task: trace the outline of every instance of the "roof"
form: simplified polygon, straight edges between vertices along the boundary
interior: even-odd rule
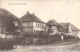
[[[63,28],[63,31],[67,33],[68,33],[69,25],[71,25],[71,30],[74,31],[79,31],[79,29],[75,26],[73,24],[67,23],[60,23]]]
[[[71,23],[60,23],[61,26],[65,28],[68,28],[70,24]]]
[[[68,30],[70,23],[61,23],[59,24],[63,27],[63,31],[66,33],[68,33]]]
[[[48,26],[56,26],[59,32],[60,31],[62,31],[59,29],[63,27],[59,24],[59,23],[54,20],[50,20],[45,24]]]
[[[17,17],[7,10],[2,8],[0,8],[0,16],[3,17],[11,17],[17,20],[19,20]]]
[[[37,17],[34,13],[32,14],[28,13],[30,12],[28,10],[27,14],[26,14],[20,18],[20,21],[23,22],[36,22],[45,23]]]
[[[22,26],[18,18],[10,12],[8,10],[1,8],[0,9],[0,26],[6,26],[7,24],[6,25],[7,21],[8,21],[12,19],[13,20],[17,21],[19,23],[19,27],[23,27]]]
[[[79,29],[75,26],[72,24],[71,23],[71,27],[72,31],[79,31]]]
[[[58,26],[62,27],[61,26],[58,22],[57,22],[54,20],[50,20],[45,24],[47,25]]]

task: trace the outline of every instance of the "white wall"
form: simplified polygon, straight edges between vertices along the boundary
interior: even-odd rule
[[[33,30],[37,30],[42,31],[44,30],[45,24],[36,22],[33,22]]]
[[[69,26],[68,32],[71,33],[72,33],[71,24]]]
[[[78,31],[78,35],[77,35],[80,39],[80,31]]]
[[[57,26],[54,26],[50,29],[53,29],[53,32],[49,34],[54,35],[56,35],[54,34],[59,33],[58,30]]]
[[[21,24],[25,27],[29,27],[33,26],[33,22],[22,22]]]
[[[34,22],[26,22],[22,23],[23,27],[24,25],[23,32],[29,32],[30,33],[36,31],[36,32],[39,31],[44,31],[44,28],[46,25],[42,23]]]

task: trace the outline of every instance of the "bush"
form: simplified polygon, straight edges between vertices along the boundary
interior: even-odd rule
[[[74,40],[75,39],[79,39],[75,37],[76,36],[64,35],[64,40],[73,39]]]
[[[13,49],[14,44],[13,41],[3,39],[2,41],[0,38],[0,50],[7,49]]]

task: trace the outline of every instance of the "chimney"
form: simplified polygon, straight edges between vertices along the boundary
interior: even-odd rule
[[[35,15],[34,12],[33,15]]]
[[[29,14],[29,11],[27,11],[27,14]]]

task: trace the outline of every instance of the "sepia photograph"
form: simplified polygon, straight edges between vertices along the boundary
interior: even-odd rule
[[[0,0],[0,52],[59,52],[57,51],[62,52],[79,52],[80,50],[80,22],[79,24],[80,20],[80,0]]]

